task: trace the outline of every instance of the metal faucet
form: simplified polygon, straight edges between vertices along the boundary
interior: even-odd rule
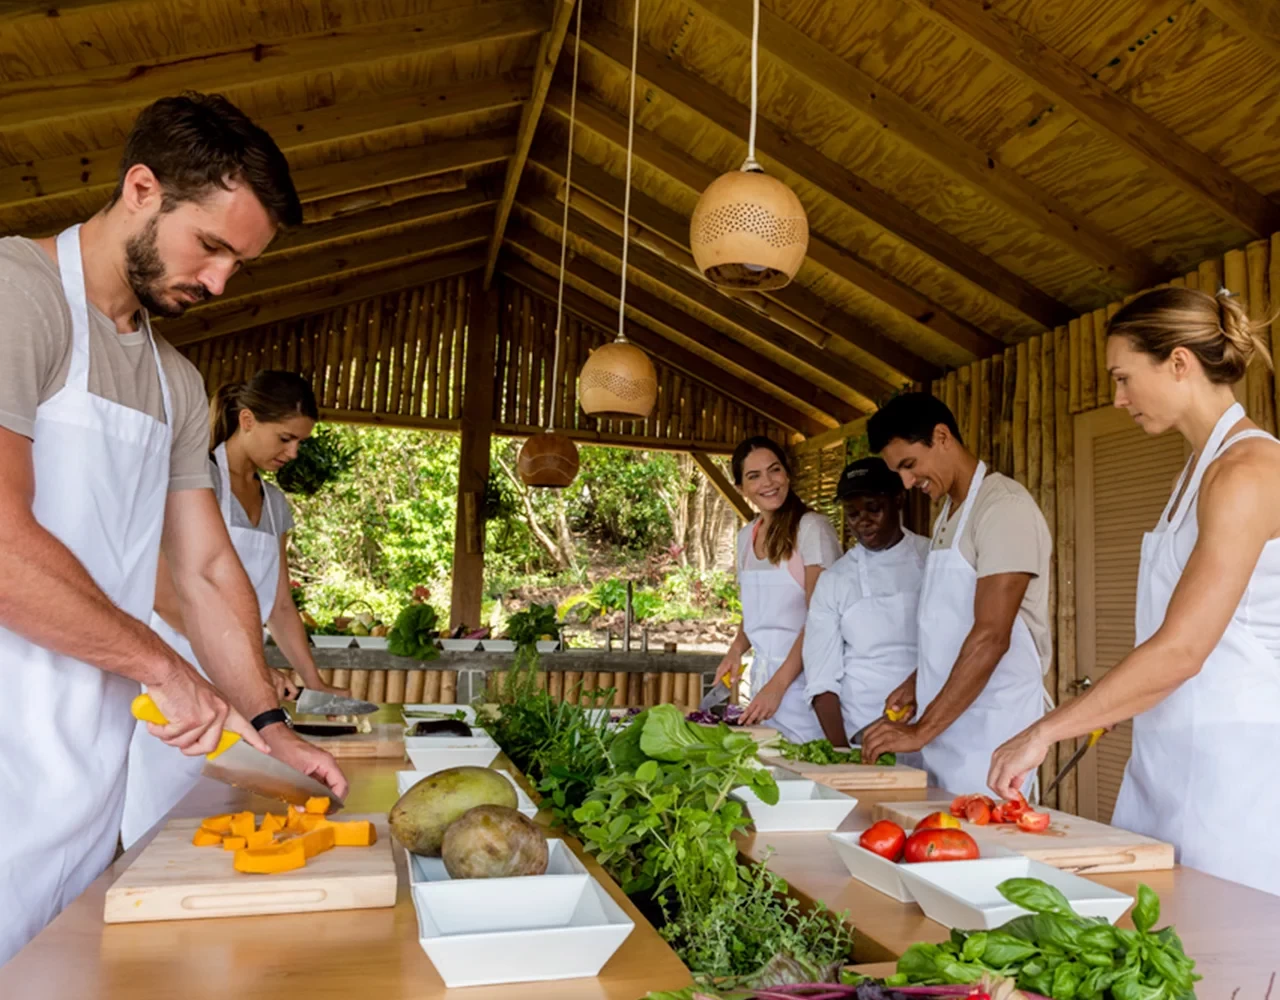
[[[631,649],[631,637],[633,618],[633,582],[629,580],[626,586],[626,600],[625,615],[624,652],[630,653]]]

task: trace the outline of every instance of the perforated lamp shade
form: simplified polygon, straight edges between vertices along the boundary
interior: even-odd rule
[[[692,215],[690,229],[691,249],[697,265],[707,280],[722,288],[764,290],[783,288],[795,276],[806,254],[809,235],[806,212],[794,192],[778,179],[755,170],[730,172],[716,179],[704,191]]]
[[[517,464],[518,473],[523,483],[529,487],[552,488],[563,488],[569,486],[576,477],[579,469],[579,455],[574,441],[563,435],[549,431],[531,436],[526,440],[519,453]]]
[[[584,413],[599,419],[646,419],[652,411],[657,395],[656,372],[648,356],[640,349],[625,341],[616,341],[603,345],[592,352],[581,370],[579,378],[579,397]]]

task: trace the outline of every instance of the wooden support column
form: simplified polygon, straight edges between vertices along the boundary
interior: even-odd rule
[[[701,451],[690,451],[692,458],[708,479],[711,484],[734,509],[744,522],[750,521],[755,517],[755,513],[743,496],[724,475],[720,468],[710,456]]]
[[[495,353],[500,312],[497,301],[497,291],[483,291],[479,282],[471,282],[464,375],[465,387],[463,403],[450,619],[452,628],[464,623],[476,628],[480,620],[484,572],[484,538],[483,501],[490,468],[490,447],[493,424]]]

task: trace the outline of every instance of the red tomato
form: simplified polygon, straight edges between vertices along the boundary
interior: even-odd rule
[[[986,826],[991,820],[992,808],[984,798],[976,796],[967,803],[965,811],[965,819],[978,826]]]
[[[859,843],[862,847],[893,862],[897,862],[901,858],[906,839],[905,831],[892,821],[882,820],[875,823],[861,835]]]
[[[969,834],[961,830],[949,829],[929,829],[916,832],[907,840],[904,851],[904,860],[908,863],[919,863],[940,861],[971,860],[979,858],[980,854],[977,844]]]
[[[1019,801],[1008,801],[995,807],[992,813],[992,821],[998,823],[1016,823],[1021,814],[1030,809],[1023,798]]]
[[[1048,813],[1041,813],[1031,810],[1027,810],[1018,815],[1016,822],[1019,829],[1028,832],[1043,832],[1049,827],[1051,818]]]
[[[947,813],[937,812],[930,814],[920,821],[913,829],[913,833],[924,830],[937,829],[959,829],[961,824],[959,819]]]
[[[950,808],[951,815],[961,819],[965,814],[966,808],[970,800],[975,797],[971,795],[962,795],[956,797],[952,802]]]

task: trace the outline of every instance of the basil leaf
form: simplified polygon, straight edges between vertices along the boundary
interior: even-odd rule
[[[1040,950],[1034,944],[1003,931],[992,931],[987,934],[982,960],[988,967],[1001,968],[1023,962],[1037,954]]]
[[[647,760],[635,769],[635,778],[638,782],[647,783],[654,781],[658,774],[658,763],[654,760]]]
[[[938,945],[920,942],[911,946],[898,960],[897,974],[907,976],[907,983],[922,983],[937,978],[939,971],[938,963],[940,959],[947,961]]]
[[[945,978],[944,982],[949,985],[953,984],[966,985],[978,982],[987,971],[978,964],[945,960],[938,965],[939,970]]]
[[[1037,940],[1041,947],[1061,950],[1065,954],[1073,954],[1081,949],[1081,928],[1071,919],[1049,913],[1036,914],[1033,920]]]
[[[1132,914],[1132,920],[1138,931],[1145,934],[1151,929],[1159,918],[1160,912],[1160,900],[1156,893],[1144,884],[1139,884],[1137,903]]]
[[[1076,1000],[1077,991],[1081,978],[1079,967],[1074,963],[1065,963],[1057,968],[1054,972],[1051,993],[1054,1000]]]
[[[968,937],[963,943],[961,955],[965,962],[975,962],[983,959],[988,935],[984,932],[977,932]]]
[[[1012,878],[1004,881],[996,887],[1006,900],[1034,913],[1050,913],[1068,917],[1076,916],[1065,896],[1060,890],[1038,879],[1026,878]]]
[[[1120,945],[1120,940],[1113,927],[1109,925],[1090,926],[1079,933],[1079,943],[1082,948],[1097,952],[1114,952]]]

